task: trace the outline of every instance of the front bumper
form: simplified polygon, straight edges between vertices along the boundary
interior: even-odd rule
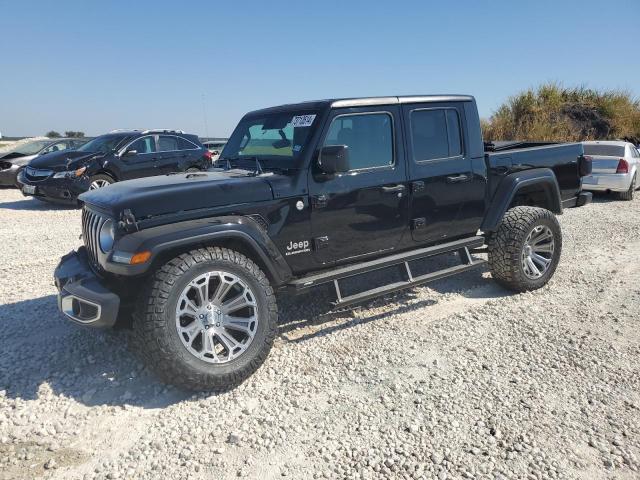
[[[630,189],[632,178],[632,173],[622,174],[617,174],[613,173],[611,174],[594,174],[584,177],[583,178],[582,188],[586,190],[595,191],[603,191],[624,192]]]
[[[24,196],[31,196],[63,204],[78,205],[77,197],[89,189],[90,182],[86,177],[74,178],[57,178],[49,177],[42,180],[34,181],[28,179],[23,171],[19,173],[18,180],[22,185],[22,192]],[[35,189],[33,192],[25,191],[25,186],[32,187]]]
[[[62,257],[54,273],[54,280],[59,292],[58,297],[58,308],[72,323],[98,328],[109,328],[115,325],[120,307],[120,297],[107,288],[96,274],[90,268],[85,248],[81,247],[78,251],[74,251]]]
[[[12,164],[8,168],[0,169],[0,186],[17,186],[17,177],[21,167],[17,165]]]

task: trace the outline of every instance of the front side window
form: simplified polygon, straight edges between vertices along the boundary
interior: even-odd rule
[[[155,141],[153,137],[142,137],[134,142],[129,146],[128,150],[135,150],[139,154],[143,154],[152,153],[156,151]]]
[[[65,150],[69,148],[70,148],[70,144],[67,142],[59,142],[57,143],[52,145],[44,149],[42,153],[50,153]]]
[[[385,113],[342,115],[333,119],[323,145],[347,145],[349,152],[349,160],[352,170],[357,170],[380,167],[390,166],[394,165],[393,144],[393,126],[391,114]]]
[[[456,109],[428,109],[424,110],[415,110],[411,112],[411,132],[414,161],[421,161],[445,158],[457,156],[462,154],[462,146],[459,117]]]
[[[167,136],[161,135],[158,140],[158,151],[163,152],[174,151],[178,151],[178,141],[177,137],[171,136]]]

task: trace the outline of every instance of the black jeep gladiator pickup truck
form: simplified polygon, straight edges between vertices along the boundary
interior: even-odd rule
[[[591,165],[580,144],[505,147],[486,153],[474,97],[446,95],[325,100],[280,106],[247,113],[236,127],[218,162],[224,167],[201,173],[172,174],[118,183],[81,195],[84,246],[62,258],[55,272],[59,308],[73,323],[101,328],[125,323],[147,363],[165,381],[195,390],[223,388],[237,384],[258,368],[267,356],[276,334],[278,315],[274,290],[301,292],[320,284],[334,284],[337,305],[344,306],[473,268],[487,262],[476,254],[487,251],[490,271],[498,283],[517,292],[540,288],[551,279],[560,258],[563,237],[555,216],[565,208],[588,204],[592,195],[581,192],[582,177],[590,173]],[[386,268],[399,270],[404,277],[385,286],[362,286],[362,290],[344,293],[344,279]],[[412,262],[443,254],[456,258],[459,264],[426,273],[416,273]]]

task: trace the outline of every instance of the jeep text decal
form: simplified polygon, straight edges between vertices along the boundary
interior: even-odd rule
[[[291,241],[286,247],[287,252],[285,254],[286,256],[293,255],[301,253],[306,253],[311,251],[310,243],[307,239],[303,241],[295,242]]]

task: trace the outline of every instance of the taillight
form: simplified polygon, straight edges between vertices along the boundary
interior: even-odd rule
[[[212,162],[212,153],[210,151],[206,150],[205,151],[204,156],[208,161]]]
[[[620,158],[617,168],[616,173],[621,174],[625,174],[629,173],[629,166],[628,162],[624,159]]]

